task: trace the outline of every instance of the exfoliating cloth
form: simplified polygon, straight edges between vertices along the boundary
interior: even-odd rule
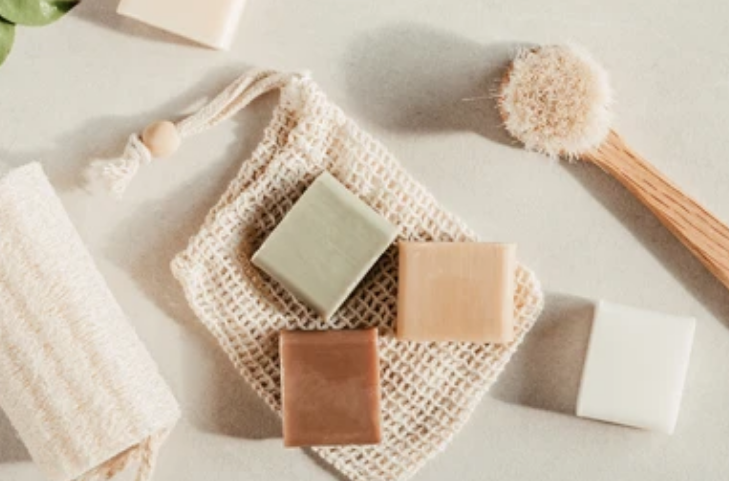
[[[39,468],[51,481],[92,481],[109,479],[131,463],[139,463],[136,481],[150,480],[158,449],[180,416],[178,405],[151,358],[117,304],[39,165],[32,164],[12,171],[0,180],[0,357],[0,404]]]
[[[250,258],[317,176],[327,170],[357,196],[399,228],[399,241],[477,241],[477,236],[444,208],[402,168],[398,161],[378,142],[363,131],[324,95],[308,75],[255,71],[244,75],[199,111],[174,124],[181,140],[217,125],[268,91],[281,90],[280,99],[263,139],[242,167],[187,248],[173,260],[172,268],[197,316],[215,337],[243,377],[276,413],[281,413],[281,372],[278,346],[279,332],[284,329],[312,330],[378,328],[381,373],[383,442],[378,445],[313,448],[315,452],[352,481],[400,481],[410,478],[430,458],[442,451],[467,420],[483,395],[495,381],[541,312],[544,298],[535,275],[521,264],[515,272],[515,341],[504,345],[464,343],[416,343],[395,340],[393,332],[396,315],[398,275],[398,248],[393,244],[337,313],[327,321],[253,266]],[[120,195],[140,167],[153,159],[139,134],[133,134],[122,157],[95,167],[115,194]]]

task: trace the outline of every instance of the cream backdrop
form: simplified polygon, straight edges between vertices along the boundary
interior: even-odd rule
[[[610,72],[616,98],[616,124],[630,144],[725,220],[729,220],[729,136],[729,3],[722,0],[581,1],[493,0],[310,0],[250,0],[231,53],[213,52],[115,15],[114,0],[86,0],[75,12],[49,28],[20,30],[14,52],[0,71],[0,161],[4,168],[41,160],[106,279],[181,402],[185,417],[161,454],[159,481],[318,480],[336,479],[303,451],[282,449],[280,422],[242,381],[187,306],[168,266],[261,136],[275,99],[263,99],[219,128],[188,140],[176,157],[148,167],[122,203],[81,191],[78,176],[89,158],[117,154],[128,134],[157,118],[177,117],[220,89],[250,65],[310,71],[329,96],[391,149],[417,179],[485,238],[518,242],[520,258],[537,272],[547,292],[548,309],[500,381],[449,448],[420,472],[417,480],[512,480],[668,481],[724,479],[729,471],[729,380],[729,294],[621,187],[592,166],[553,163],[518,148],[502,133],[489,100],[461,101],[487,94],[508,58],[519,45],[572,41],[586,46]],[[672,437],[578,419],[573,415],[579,374],[589,329],[590,303],[584,299],[594,297],[698,318],[697,331],[678,428]],[[42,479],[4,417],[0,415],[0,481],[38,481]]]

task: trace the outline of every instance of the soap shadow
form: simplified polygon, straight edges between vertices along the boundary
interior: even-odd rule
[[[349,481],[349,479],[343,474],[326,461],[317,453],[311,448],[302,448],[303,452],[320,468],[329,474],[334,479],[338,481]]]
[[[4,412],[0,409],[0,464],[6,464],[31,461],[30,455],[21,441],[18,437],[16,432]]]
[[[156,107],[132,116],[107,116],[88,120],[78,128],[59,134],[55,139],[51,148],[35,151],[17,152],[0,145],[0,157],[7,168],[16,168],[32,162],[40,162],[54,187],[62,193],[83,188],[85,183],[84,173],[93,159],[114,158],[122,153],[129,135],[144,128],[146,124],[154,120],[168,118],[176,120],[171,114],[183,112],[194,102],[198,101],[213,92],[217,92],[226,86],[219,79],[232,80],[245,71],[247,67],[239,65],[222,67],[214,70],[185,92],[170,99]]]
[[[192,339],[188,343],[192,352],[184,356],[184,362],[190,363],[185,381],[185,400],[193,403],[191,422],[201,429],[226,435],[250,439],[276,438],[281,436],[281,423],[277,416],[241,377],[214,338],[197,319],[186,300],[182,288],[171,272],[170,263],[176,255],[187,247],[188,241],[199,230],[209,210],[213,207],[261,139],[265,128],[271,121],[277,95],[269,94],[255,101],[240,114],[229,120],[236,123],[236,130],[243,133],[220,158],[206,159],[205,175],[196,177],[179,187],[166,197],[142,203],[130,217],[116,228],[112,236],[115,241],[106,247],[105,254],[116,266],[128,273],[138,287],[160,310],[183,326]],[[206,367],[201,369],[198,364],[200,357],[205,358]],[[178,163],[191,160],[177,158]]]
[[[282,439],[282,424],[280,418],[258,396],[251,386],[244,380],[213,337],[197,320],[194,326],[190,326],[191,333],[194,337],[191,352],[185,352],[183,362],[187,363],[185,385],[184,403],[188,404],[187,419],[195,426],[201,430],[231,437],[251,440]],[[207,358],[204,369],[200,369],[200,358]]]
[[[117,14],[118,0],[94,0],[81,2],[71,13],[75,17],[99,26],[116,31],[128,36],[157,42],[170,43],[194,47],[207,50],[207,47],[181,36],[153,27],[134,19]]]
[[[547,294],[544,311],[505,371],[490,392],[493,397],[505,402],[571,415],[575,414],[580,382],[592,325],[595,305],[592,301],[577,297],[559,294]]]
[[[513,43],[498,43],[483,45],[451,33],[416,24],[398,24],[373,30],[357,38],[348,48],[345,59],[346,83],[353,99],[355,113],[385,128],[402,132],[429,134],[437,132],[472,131],[500,144],[517,146],[504,129],[493,97],[505,71],[515,54],[525,44]]]
[[[680,241],[669,232],[647,208],[614,179],[594,165],[582,162],[572,163],[562,162],[561,166],[571,175],[602,205],[631,232],[634,236],[694,298],[707,308],[713,315],[729,328],[729,292],[687,249]]]

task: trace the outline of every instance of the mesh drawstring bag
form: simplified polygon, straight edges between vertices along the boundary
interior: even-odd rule
[[[386,252],[338,312],[327,322],[250,264],[252,255],[320,172],[327,171],[399,229],[401,241],[475,241],[478,237],[457,218],[445,210],[425,188],[416,182],[381,144],[364,132],[322,93],[309,75],[256,71],[244,75],[198,112],[174,124],[181,139],[209,128],[229,117],[266,92],[280,89],[280,99],[262,140],[207,217],[199,232],[172,262],[172,269],[198,319],[210,330],[239,372],[274,411],[281,413],[280,371],[277,339],[282,328],[308,330],[378,328],[381,373],[383,442],[378,445],[313,448],[316,453],[352,481],[408,480],[431,457],[443,450],[469,417],[486,391],[495,381],[536,320],[544,302],[537,278],[524,266],[517,267],[515,298],[515,341],[504,345],[461,343],[419,343],[396,341],[393,332],[396,310],[398,262],[396,245]],[[95,169],[119,196],[140,167],[153,159],[140,136],[134,134],[121,158],[96,164]]]

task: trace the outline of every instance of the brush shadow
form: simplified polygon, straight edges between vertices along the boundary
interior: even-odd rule
[[[143,202],[132,216],[118,226],[113,233],[114,242],[105,247],[105,255],[111,262],[129,274],[137,286],[158,308],[185,328],[189,336],[183,361],[188,364],[184,381],[185,399],[194,413],[189,420],[197,427],[209,432],[250,439],[277,438],[281,436],[281,423],[277,416],[241,377],[214,338],[197,319],[188,304],[180,285],[171,272],[170,263],[179,252],[186,248],[189,238],[196,234],[210,209],[214,206],[240,168],[241,162],[248,158],[261,139],[265,128],[271,120],[277,95],[269,94],[252,103],[244,112],[232,119],[241,135],[220,158],[204,159],[207,164],[204,176],[198,176],[175,190],[164,198]]]
[[[90,23],[119,32],[129,37],[140,38],[156,42],[176,44],[204,49],[207,47],[180,36],[165,31],[148,25],[142,22],[121,15],[117,13],[118,0],[96,0],[82,2],[70,13],[75,17]]]
[[[602,205],[631,232],[634,236],[666,269],[676,280],[682,284],[693,297],[703,305],[729,329],[729,292],[687,249],[680,241],[669,232],[649,210],[614,179],[592,164],[579,162],[577,163],[561,163],[562,167],[572,176]]]
[[[18,437],[16,432],[4,412],[0,409],[0,464],[6,464],[31,461],[30,455],[21,441]]]
[[[573,296],[552,293],[547,295],[544,311],[519,350],[490,392],[493,397],[504,402],[571,415],[575,415],[577,398],[592,325],[595,305],[593,301]]]
[[[451,33],[416,24],[398,24],[373,30],[359,37],[349,46],[344,62],[347,87],[353,99],[355,113],[385,128],[402,132],[428,134],[438,132],[471,131],[500,144],[511,146],[515,144],[502,127],[502,121],[492,98],[507,67],[517,51],[525,45],[517,43],[499,43],[483,45]]]
[[[146,122],[161,118],[169,118],[170,113],[181,112],[194,102],[226,86],[219,79],[232,79],[241,74],[247,67],[238,65],[222,67],[214,70],[187,91],[150,110],[131,116],[107,116],[93,119],[70,131],[59,134],[54,140],[52,147],[44,150],[20,152],[6,150],[0,147],[0,155],[5,169],[16,168],[32,162],[41,162],[51,182],[58,191],[67,192],[83,188],[85,183],[83,174],[92,159],[116,157],[123,151],[128,134],[139,131],[144,128]]]

